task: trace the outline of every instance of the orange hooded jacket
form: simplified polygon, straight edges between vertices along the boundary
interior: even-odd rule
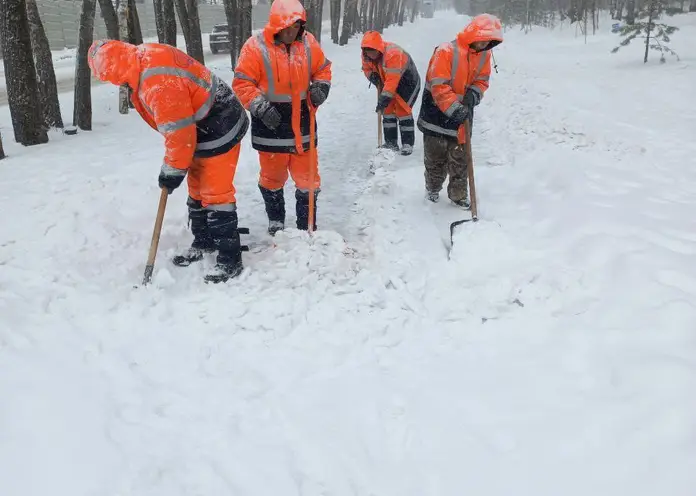
[[[162,167],[168,173],[185,173],[191,164],[193,157],[209,157],[225,153],[242,140],[248,128],[248,117],[228,86],[204,66],[183,52],[168,45],[152,43],[137,46],[124,42],[112,40],[100,40],[93,43],[88,54],[88,63],[94,75],[99,79],[117,85],[127,84],[132,90],[132,103],[139,114],[152,128],[160,132],[165,137],[165,154]]]
[[[310,139],[310,113],[315,111],[308,97],[309,88],[311,83],[323,85],[327,95],[331,84],[331,62],[326,58],[320,45],[313,35],[301,28],[295,41],[289,47],[274,38],[276,34],[298,21],[306,22],[306,12],[299,0],[275,0],[271,6],[269,20],[263,31],[247,40],[242,48],[235,71],[232,87],[244,106],[252,115],[252,145],[255,150],[280,153],[303,153],[309,149]],[[271,130],[256,116],[256,112],[266,101],[270,102],[281,114],[282,120],[278,128]]]
[[[503,42],[502,26],[497,17],[487,14],[482,14],[475,17],[457,36],[456,40],[441,45],[436,48],[429,63],[418,123],[418,127],[425,135],[442,136],[457,138],[460,124],[450,118],[461,107],[467,90],[474,91],[479,102],[488,88],[491,70],[490,59],[490,49]],[[476,51],[469,45],[480,41],[489,42],[482,51]]]
[[[376,50],[382,54],[381,60],[374,61],[368,58],[363,53],[362,60],[362,69],[365,75],[369,80],[371,73],[376,73],[382,83],[380,88],[382,97],[397,98],[401,107],[411,110],[420,90],[420,77],[415,64],[409,54],[399,46],[393,43],[385,42],[379,32],[369,31],[364,34],[361,43],[361,49],[370,48]]]

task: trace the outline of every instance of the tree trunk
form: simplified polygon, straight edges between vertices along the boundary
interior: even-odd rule
[[[652,29],[652,22],[655,11],[655,0],[649,0],[648,12],[649,10],[646,32],[645,50],[644,59],[644,63],[647,63],[648,59],[650,38],[651,33]]]
[[[88,131],[92,129],[91,83],[91,75],[87,60],[88,51],[93,41],[93,32],[96,4],[96,0],[83,0],[80,18],[75,76],[75,83],[73,125]]]
[[[696,0],[691,0],[690,3],[689,12],[696,12]]]
[[[191,42],[191,48],[187,47],[188,54],[201,63],[204,64],[204,57],[202,41],[202,37],[197,0],[186,0],[186,7],[188,15],[189,27]]]
[[[104,20],[108,38],[110,39],[119,40],[119,35],[118,18],[112,0],[99,0],[99,3],[101,14]]]
[[[239,48],[240,50],[245,41],[252,36],[252,0],[238,0],[238,3],[240,11],[240,31],[239,29],[240,39]]]
[[[34,57],[38,87],[44,122],[47,127],[64,128],[58,96],[57,84],[49,42],[39,15],[36,0],[26,0],[27,12],[31,41]]]
[[[236,66],[241,46],[240,42],[241,38],[241,26],[240,11],[237,5],[237,0],[223,0],[224,7],[228,30],[228,38],[230,46],[230,58],[232,70],[234,70]]]
[[[185,41],[187,51],[189,46],[191,46],[191,36],[189,24],[188,19],[188,15],[186,7],[186,0],[172,0],[176,8],[176,11]]]
[[[0,43],[3,47],[3,61],[5,72],[7,95],[14,132],[15,140],[21,144],[27,146],[48,142],[48,137],[43,120],[38,91],[26,7],[25,0],[5,0],[0,3],[0,28],[1,38]]]
[[[353,27],[355,16],[355,11],[357,8],[357,0],[345,0],[343,16],[343,22],[342,29],[339,41],[339,45],[343,46],[347,44],[350,37],[353,33],[352,29]]]
[[[164,24],[164,39],[163,43],[176,47],[177,45],[177,28],[174,4],[174,0],[161,0],[162,4],[162,16]]]
[[[153,0],[153,6],[155,21],[156,30],[159,43],[165,43],[165,39],[163,11],[163,4],[162,0]]]
[[[2,141],[2,136],[0,133],[0,159],[4,159],[6,157],[3,146]]]
[[[330,9],[331,31],[331,38],[334,44],[339,44],[339,28],[340,24],[341,4],[341,0],[330,0]]]
[[[636,0],[627,0],[626,7],[626,11],[625,20],[627,25],[631,25],[635,24]]]
[[[121,0],[118,5],[118,11],[119,33],[122,40],[129,40],[128,23],[128,4],[127,0]],[[119,87],[119,113],[124,114],[129,114],[129,91],[128,86],[124,84]]]
[[[130,44],[138,45],[143,43],[143,39],[141,27],[139,17],[135,0],[128,0],[128,30],[129,38],[128,40]]]
[[[406,0],[401,0],[399,4],[398,18],[397,19],[398,26],[403,26],[405,17],[405,14]]]
[[[204,58],[199,16],[198,9],[198,4],[197,0],[176,0],[177,11],[186,42],[186,50],[189,55],[204,65]]]

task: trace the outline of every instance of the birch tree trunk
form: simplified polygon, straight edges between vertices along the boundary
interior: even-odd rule
[[[128,25],[128,5],[127,0],[120,0],[117,11],[118,15],[119,30],[120,38],[123,40],[129,40]],[[120,86],[119,91],[119,113],[124,114],[129,114],[129,90],[126,84]]]

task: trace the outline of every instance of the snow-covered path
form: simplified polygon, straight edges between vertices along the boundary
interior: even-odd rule
[[[373,93],[361,73],[357,39],[344,48],[324,43],[335,69],[332,93],[319,115],[322,188],[315,239],[290,229],[269,246],[263,205],[257,187],[258,159],[246,139],[236,181],[241,223],[252,230],[246,271],[237,282],[212,287],[201,282],[204,267],[176,268],[166,261],[192,239],[186,228],[185,187],[170,196],[152,287],[134,290],[142,275],[158,197],[156,182],[162,140],[134,115],[118,116],[115,87],[95,87],[95,131],[72,137],[53,136],[50,145],[23,149],[5,141],[11,159],[0,162],[0,305],[0,492],[2,496],[357,495],[511,495],[690,495],[696,485],[696,263],[696,198],[694,81],[696,16],[675,17],[683,25],[673,42],[683,61],[642,66],[639,46],[610,56],[616,37],[603,32],[585,44],[570,31],[509,32],[496,55],[499,67],[473,126],[480,222],[460,228],[450,262],[443,242],[449,221],[462,213],[443,202],[433,207],[423,200],[422,140],[419,132],[414,156],[398,157],[371,177],[366,170],[376,139]],[[435,44],[451,39],[468,19],[440,12],[436,18],[384,32],[414,55],[422,76]],[[231,73],[222,60],[215,70],[229,81]],[[7,137],[8,111],[0,119]]]

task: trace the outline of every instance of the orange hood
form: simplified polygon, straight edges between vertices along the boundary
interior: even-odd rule
[[[457,41],[460,46],[469,46],[471,43],[481,41],[488,41],[489,43],[485,50],[490,49],[503,42],[502,23],[497,17],[490,14],[480,14],[472,19],[472,20],[457,36]]]
[[[362,39],[361,45],[361,49],[367,48],[376,50],[383,54],[385,50],[385,43],[379,32],[375,31],[366,31]]]
[[[272,40],[274,36],[282,30],[292,25],[299,20],[306,23],[306,12],[299,0],[274,0],[271,6],[269,18],[268,22],[264,29],[266,37]]]
[[[108,82],[117,85],[128,84],[132,89],[136,89],[138,84],[140,72],[140,66],[137,54],[137,47],[131,44],[114,40],[97,40],[91,46],[88,53],[88,64],[94,76],[100,80]]]

